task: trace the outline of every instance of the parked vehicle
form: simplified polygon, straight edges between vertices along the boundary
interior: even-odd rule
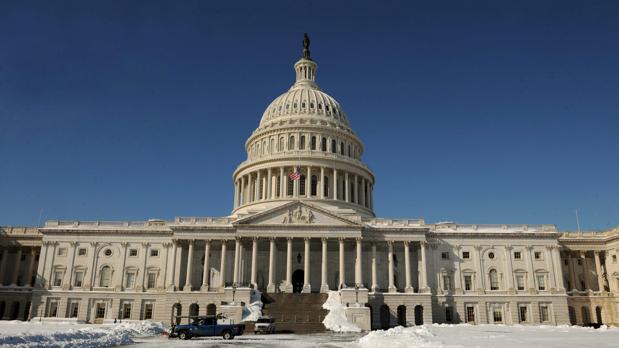
[[[172,327],[169,337],[177,337],[180,339],[190,339],[193,337],[198,337],[221,336],[225,339],[232,339],[236,336],[242,335],[245,327],[243,324],[226,324],[218,323],[217,316],[202,316],[200,317],[196,317],[192,323],[186,324],[176,325]]]
[[[262,333],[274,333],[275,331],[275,323],[274,325],[275,320],[272,318],[268,316],[263,316],[258,319],[255,323],[254,328],[254,332],[255,334]]]

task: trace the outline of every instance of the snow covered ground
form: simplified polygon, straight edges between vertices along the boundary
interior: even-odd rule
[[[117,324],[91,325],[66,322],[41,322],[1,321],[0,326],[0,347],[84,347],[109,347],[134,343],[135,339],[139,337],[151,337],[160,335],[164,330],[163,324],[146,321],[129,321]]]
[[[184,341],[169,339],[161,334],[164,328],[160,324],[148,322],[130,322],[119,324],[96,325],[61,323],[46,324],[2,321],[0,325],[0,347],[102,347],[122,345],[129,345],[142,348],[167,347],[233,347],[237,346],[248,347],[349,347],[353,348],[380,347],[398,348],[403,347],[430,348],[481,347],[514,348],[518,347],[553,348],[585,347],[606,348],[619,348],[619,328],[604,328],[597,330],[587,328],[562,326],[556,327],[552,326],[450,325],[430,325],[406,328],[399,327],[385,331],[380,330],[369,333],[330,333],[307,335],[284,334],[266,335],[255,335],[247,334],[226,342],[219,338],[203,338]]]

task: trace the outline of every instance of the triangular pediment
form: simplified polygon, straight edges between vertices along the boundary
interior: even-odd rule
[[[347,217],[341,216],[331,211],[314,205],[302,202],[289,202],[289,203],[276,207],[248,216],[242,218],[232,223],[235,225],[274,225],[281,226],[285,225],[292,226],[361,226],[361,223]]]

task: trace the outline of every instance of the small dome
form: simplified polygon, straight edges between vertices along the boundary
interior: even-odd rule
[[[318,118],[322,120],[335,122],[346,129],[350,128],[346,115],[341,106],[336,100],[321,90],[315,82],[316,63],[309,59],[303,58],[295,64],[296,78],[295,84],[286,92],[275,99],[267,108],[263,114],[260,124],[261,127],[285,117],[298,116],[308,116]]]

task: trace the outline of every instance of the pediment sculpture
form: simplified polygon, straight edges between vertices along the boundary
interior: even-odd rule
[[[283,219],[282,223],[287,224],[309,224],[314,223],[315,217],[311,210],[307,208],[300,206],[296,207],[298,208],[293,208],[289,209],[287,214]]]

